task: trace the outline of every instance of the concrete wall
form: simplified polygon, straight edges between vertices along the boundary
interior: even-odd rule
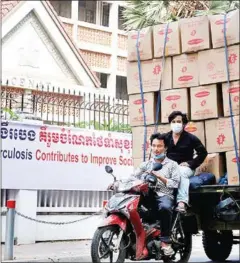
[[[82,221],[73,223],[72,224],[58,225],[40,223],[26,219],[16,215],[15,220],[15,236],[17,244],[31,244],[40,241],[74,240],[79,239],[91,239],[98,225],[100,224],[103,217],[102,215],[96,215],[89,217],[90,213],[83,215],[83,213],[61,213],[57,212],[53,214],[54,213],[41,213],[37,212],[37,191],[22,190],[18,190],[15,197],[16,203],[16,210],[21,213],[37,220],[42,220],[50,222],[67,222],[76,220],[83,219]],[[6,216],[2,214],[1,218],[2,228],[2,242],[5,242]],[[2,208],[2,211],[5,212],[7,208]]]

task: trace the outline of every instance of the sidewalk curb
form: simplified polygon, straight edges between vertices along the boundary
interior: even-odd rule
[[[43,262],[41,263],[49,262],[53,262],[51,263],[58,262],[92,262],[90,261],[89,260],[89,256],[87,253],[86,255],[76,256],[71,256],[71,255],[64,257],[58,257],[50,258],[52,257],[47,258],[29,259],[23,259],[5,260],[0,261],[3,263],[28,263]]]

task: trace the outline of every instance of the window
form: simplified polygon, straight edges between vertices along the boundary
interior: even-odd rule
[[[57,13],[59,16],[67,18],[71,18],[71,9],[72,1],[50,1],[54,9]]]
[[[123,76],[116,76],[116,98],[119,99],[128,100],[127,85],[127,78]]]
[[[123,14],[124,7],[120,6],[118,6],[118,29],[123,30],[124,30],[123,23],[124,23]]]
[[[96,24],[96,7],[97,1],[79,1],[78,20],[90,23]]]
[[[109,27],[109,16],[110,8],[110,4],[108,3],[103,2],[102,5],[101,20],[101,25],[107,27]]]
[[[108,74],[96,72],[96,74],[99,79],[101,83],[101,88],[107,88],[107,83],[109,74],[108,76]]]

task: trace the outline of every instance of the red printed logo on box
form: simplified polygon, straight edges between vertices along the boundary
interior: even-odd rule
[[[202,107],[206,105],[206,100],[202,100],[204,101],[201,101],[201,105]]]
[[[210,92],[206,91],[202,91],[197,93],[196,92],[195,97],[199,98],[209,96]]]
[[[173,109],[175,109],[177,106],[176,102],[175,104],[174,102],[171,107]]]
[[[232,159],[232,162],[237,163],[237,158],[236,157]],[[239,160],[240,162],[240,158],[239,156]]]
[[[158,34],[160,35],[164,35],[165,33],[165,29],[163,29],[159,31]],[[169,28],[167,34],[169,34],[173,32],[173,30]]]
[[[228,91],[228,93],[239,93],[240,91],[240,87],[232,87],[234,88],[229,88]]]
[[[170,95],[166,97],[166,100],[171,101],[177,100],[181,98],[181,96],[179,95]]]
[[[230,64],[234,64],[235,63],[237,59],[237,55],[235,54],[231,54],[228,58],[228,63]]]
[[[209,71],[212,71],[214,69],[215,65],[213,62],[209,62],[211,63],[208,63],[207,67]]]
[[[184,66],[181,71],[183,72],[183,73],[187,71],[187,67],[185,66]]]
[[[186,76],[182,76],[177,79],[180,81],[189,81],[193,79],[193,76],[187,75]]]
[[[137,99],[139,100],[134,101],[133,104],[138,105],[142,104],[142,100],[141,99]],[[144,98],[143,103],[146,103],[148,101],[145,99]]]
[[[189,40],[188,43],[190,45],[196,45],[201,43],[205,41],[202,39],[191,39],[193,40]]]
[[[214,23],[217,25],[223,25],[224,23],[224,19],[219,19],[221,20],[218,20]],[[227,18],[226,21],[227,24],[230,20],[230,18]]]
[[[192,30],[191,35],[194,36],[195,36],[196,32],[196,30]]]
[[[137,39],[138,38],[138,34],[134,35],[132,35],[131,38],[133,39]],[[144,36],[144,34],[142,33],[140,33],[139,38],[143,38]]]
[[[156,75],[158,75],[161,71],[161,66],[160,65],[156,65],[153,70],[153,74]]]
[[[237,103],[238,101],[239,103],[239,96],[235,96],[233,100],[233,101]]]
[[[224,134],[220,134],[217,138],[217,141],[218,145],[222,145],[224,143],[225,139],[226,138]]]

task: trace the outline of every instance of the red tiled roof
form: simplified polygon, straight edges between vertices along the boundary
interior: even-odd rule
[[[2,0],[1,3],[1,18],[2,18],[8,13],[20,2],[19,0],[11,1]]]
[[[69,36],[64,26],[62,21],[59,18],[56,12],[50,2],[51,1],[42,1],[42,2],[49,12],[53,19],[55,18],[58,23],[57,25],[59,29],[63,34],[66,40],[67,40],[71,47],[75,49],[76,53],[75,53],[79,59],[83,64],[82,64],[86,71],[88,72],[96,87],[100,87],[100,82],[98,78],[95,73],[91,70],[86,61],[81,53],[81,51],[72,40],[72,36]],[[18,0],[12,1],[4,0],[0,0],[1,2],[1,18],[2,18],[8,14],[13,8],[21,2],[25,2],[24,1]]]

